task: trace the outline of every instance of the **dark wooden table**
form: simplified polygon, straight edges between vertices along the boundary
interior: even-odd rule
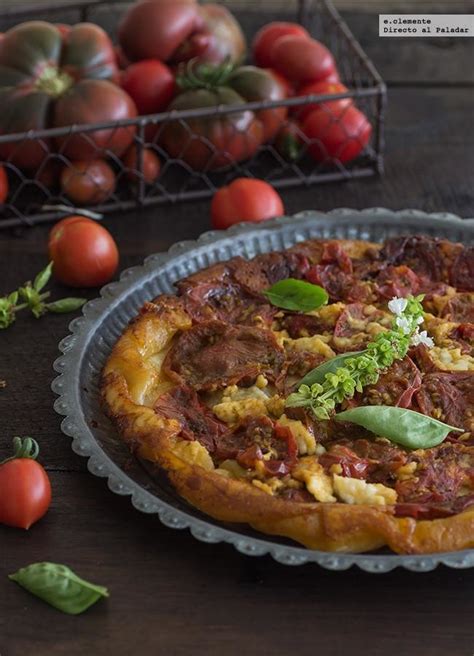
[[[202,544],[183,532],[162,527],[157,518],[134,511],[128,499],[111,494],[104,482],[87,473],[85,462],[71,451],[69,439],[61,433],[50,389],[58,342],[67,332],[68,316],[48,316],[39,321],[21,317],[15,326],[0,334],[0,378],[8,382],[0,394],[0,456],[6,457],[12,436],[29,434],[41,443],[41,459],[51,476],[54,498],[48,515],[28,532],[0,527],[0,656],[190,654],[264,654],[375,655],[469,656],[473,654],[474,571],[437,570],[423,575],[398,570],[386,575],[369,575],[355,569],[335,574],[310,565],[294,568],[281,566],[268,557],[255,559],[238,554],[230,546]],[[287,191],[283,196],[288,213],[314,208],[386,206],[394,209],[412,207],[428,211],[449,211],[465,217],[474,217],[473,39],[378,39],[376,10],[345,15],[390,86],[385,178]],[[196,237],[209,227],[207,201],[109,218],[104,222],[118,240],[123,268],[140,263],[147,254],[168,248],[174,241]],[[29,563],[43,560],[65,562],[85,577],[109,587],[111,598],[77,617],[62,615],[7,580],[6,575]],[[40,227],[17,237],[0,232],[0,294],[12,289],[44,267],[48,227]],[[55,285],[58,294],[66,291]]]

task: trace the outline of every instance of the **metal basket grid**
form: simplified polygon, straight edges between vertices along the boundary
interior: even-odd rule
[[[59,187],[59,170],[73,165],[65,153],[69,139],[78,138],[94,147],[94,133],[109,129],[111,137],[120,129],[133,130],[136,150],[136,168],[127,168],[121,158],[106,148],[97,153],[98,157],[105,158],[115,171],[116,189],[102,202],[92,208],[101,213],[209,197],[219,188],[237,177],[257,177],[267,181],[277,188],[306,185],[371,176],[383,172],[383,123],[386,98],[386,88],[379,74],[329,0],[299,0],[296,12],[281,14],[271,10],[271,2],[265,2],[265,12],[254,3],[251,10],[234,11],[249,39],[264,24],[274,18],[299,21],[331,50],[336,60],[342,81],[348,88],[348,92],[335,95],[315,95],[289,98],[283,101],[247,103],[243,105],[167,112],[120,121],[52,129],[0,136],[0,148],[8,147],[9,153],[3,162],[9,181],[10,193],[4,205],[0,206],[0,228],[37,224],[59,218],[61,212],[57,210],[44,211],[44,206],[74,205]],[[262,145],[252,144],[249,134],[234,134],[244,145],[243,152],[249,155],[235,158],[232,152],[217,149],[211,141],[193,131],[193,121],[202,121],[264,110],[277,112],[286,106],[290,117],[308,102],[319,102],[329,99],[352,98],[357,107],[365,113],[372,127],[372,138],[355,160],[343,164],[336,156],[330,156],[320,140],[308,140],[300,130],[297,135],[301,142],[301,153],[297,160],[289,160],[277,146],[277,135]],[[0,12],[0,29],[6,29],[24,20],[38,17],[53,21],[91,21],[100,25],[114,38],[118,23],[126,5],[115,0],[82,0],[78,2],[40,6],[14,7]],[[170,123],[181,125],[188,136],[180,151],[171,156],[163,146],[162,137]],[[33,144],[44,151],[43,161],[36,170],[24,170],[14,163],[15,155]],[[151,183],[146,182],[144,175],[144,149],[151,149],[161,161],[160,175]],[[208,154],[205,165],[197,170],[190,165],[188,153],[197,146]],[[342,120],[326,105],[323,109],[330,114],[331,123]],[[316,150],[318,154],[316,158],[310,154]]]

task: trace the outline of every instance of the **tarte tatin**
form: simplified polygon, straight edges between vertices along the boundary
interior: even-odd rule
[[[163,295],[146,303],[116,343],[104,369],[101,387],[105,410],[134,454],[164,469],[176,491],[192,505],[218,520],[248,524],[262,533],[288,537],[309,548],[328,551],[365,552],[386,546],[398,553],[425,553],[458,550],[474,546],[474,247],[420,235],[391,238],[382,245],[358,241],[313,240],[247,260],[237,256],[177,282],[177,295]],[[287,399],[308,372],[342,353],[362,350],[381,333],[389,330],[394,317],[388,306],[391,299],[423,295],[425,341],[409,347],[408,354],[380,372],[378,380],[341,403],[337,410],[362,406],[392,406],[410,409],[461,430],[448,432],[444,440],[432,448],[409,448],[352,423],[316,418],[309,407],[287,407]],[[277,282],[289,278],[307,281],[325,289],[330,301],[310,312],[286,310],[271,303],[264,293]]]

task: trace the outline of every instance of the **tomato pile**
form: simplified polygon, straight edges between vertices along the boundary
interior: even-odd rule
[[[0,135],[76,125],[85,126],[177,110],[199,110],[199,117],[146,124],[145,147],[137,157],[136,125],[71,133],[42,140],[34,139],[0,144],[0,159],[14,165],[45,189],[54,189],[77,206],[104,204],[125,181],[128,185],[154,184],[163,171],[163,157],[185,162],[189,169],[201,172],[219,170],[252,157],[265,144],[273,144],[287,162],[305,157],[329,164],[347,163],[357,157],[371,141],[371,124],[351,98],[297,105],[290,112],[286,106],[257,111],[248,109],[248,102],[281,101],[293,96],[348,93],[341,82],[334,57],[323,44],[313,38],[301,24],[274,21],[260,29],[251,43],[252,64],[243,64],[248,53],[246,39],[236,18],[221,4],[199,4],[197,0],[138,0],[126,10],[118,29],[118,43],[114,45],[105,31],[93,23],[81,23],[73,26],[36,21],[25,22],[10,29],[0,39]],[[8,198],[8,178],[0,163],[0,204]],[[232,105],[237,111],[213,115],[205,110]]]

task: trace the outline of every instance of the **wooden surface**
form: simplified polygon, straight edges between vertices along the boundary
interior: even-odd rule
[[[15,326],[0,333],[0,378],[8,382],[0,394],[0,456],[7,456],[12,436],[29,434],[38,440],[53,484],[53,502],[48,515],[28,532],[0,527],[0,656],[115,655],[285,655],[289,654],[331,656],[372,654],[420,656],[471,656],[473,652],[474,570],[456,571],[443,568],[423,575],[398,570],[386,575],[368,575],[355,569],[335,574],[310,565],[294,568],[280,566],[269,558],[252,559],[239,554],[227,545],[203,545],[186,533],[165,528],[156,518],[134,511],[128,499],[111,494],[104,482],[88,474],[84,461],[71,451],[69,439],[60,432],[60,418],[53,412],[52,364],[71,317],[49,316],[38,321],[21,317]],[[432,41],[377,39],[375,30],[377,7],[373,13],[348,13],[348,18],[385,78],[393,83],[388,99],[386,175],[382,178],[287,191],[283,196],[289,213],[312,208],[387,206],[394,209],[413,207],[429,211],[450,211],[465,217],[474,217],[474,157],[472,65],[473,39],[446,40],[443,48]],[[209,227],[207,201],[110,218],[105,223],[117,239],[122,256],[121,268],[140,263],[146,255],[167,248],[177,240],[196,237]],[[78,617],[65,616],[32,597],[5,578],[8,573],[40,559],[66,563],[86,578],[109,587],[112,596]],[[46,263],[47,228],[42,226],[17,237],[0,232],[0,295],[31,277]],[[57,294],[66,291],[55,285]]]

